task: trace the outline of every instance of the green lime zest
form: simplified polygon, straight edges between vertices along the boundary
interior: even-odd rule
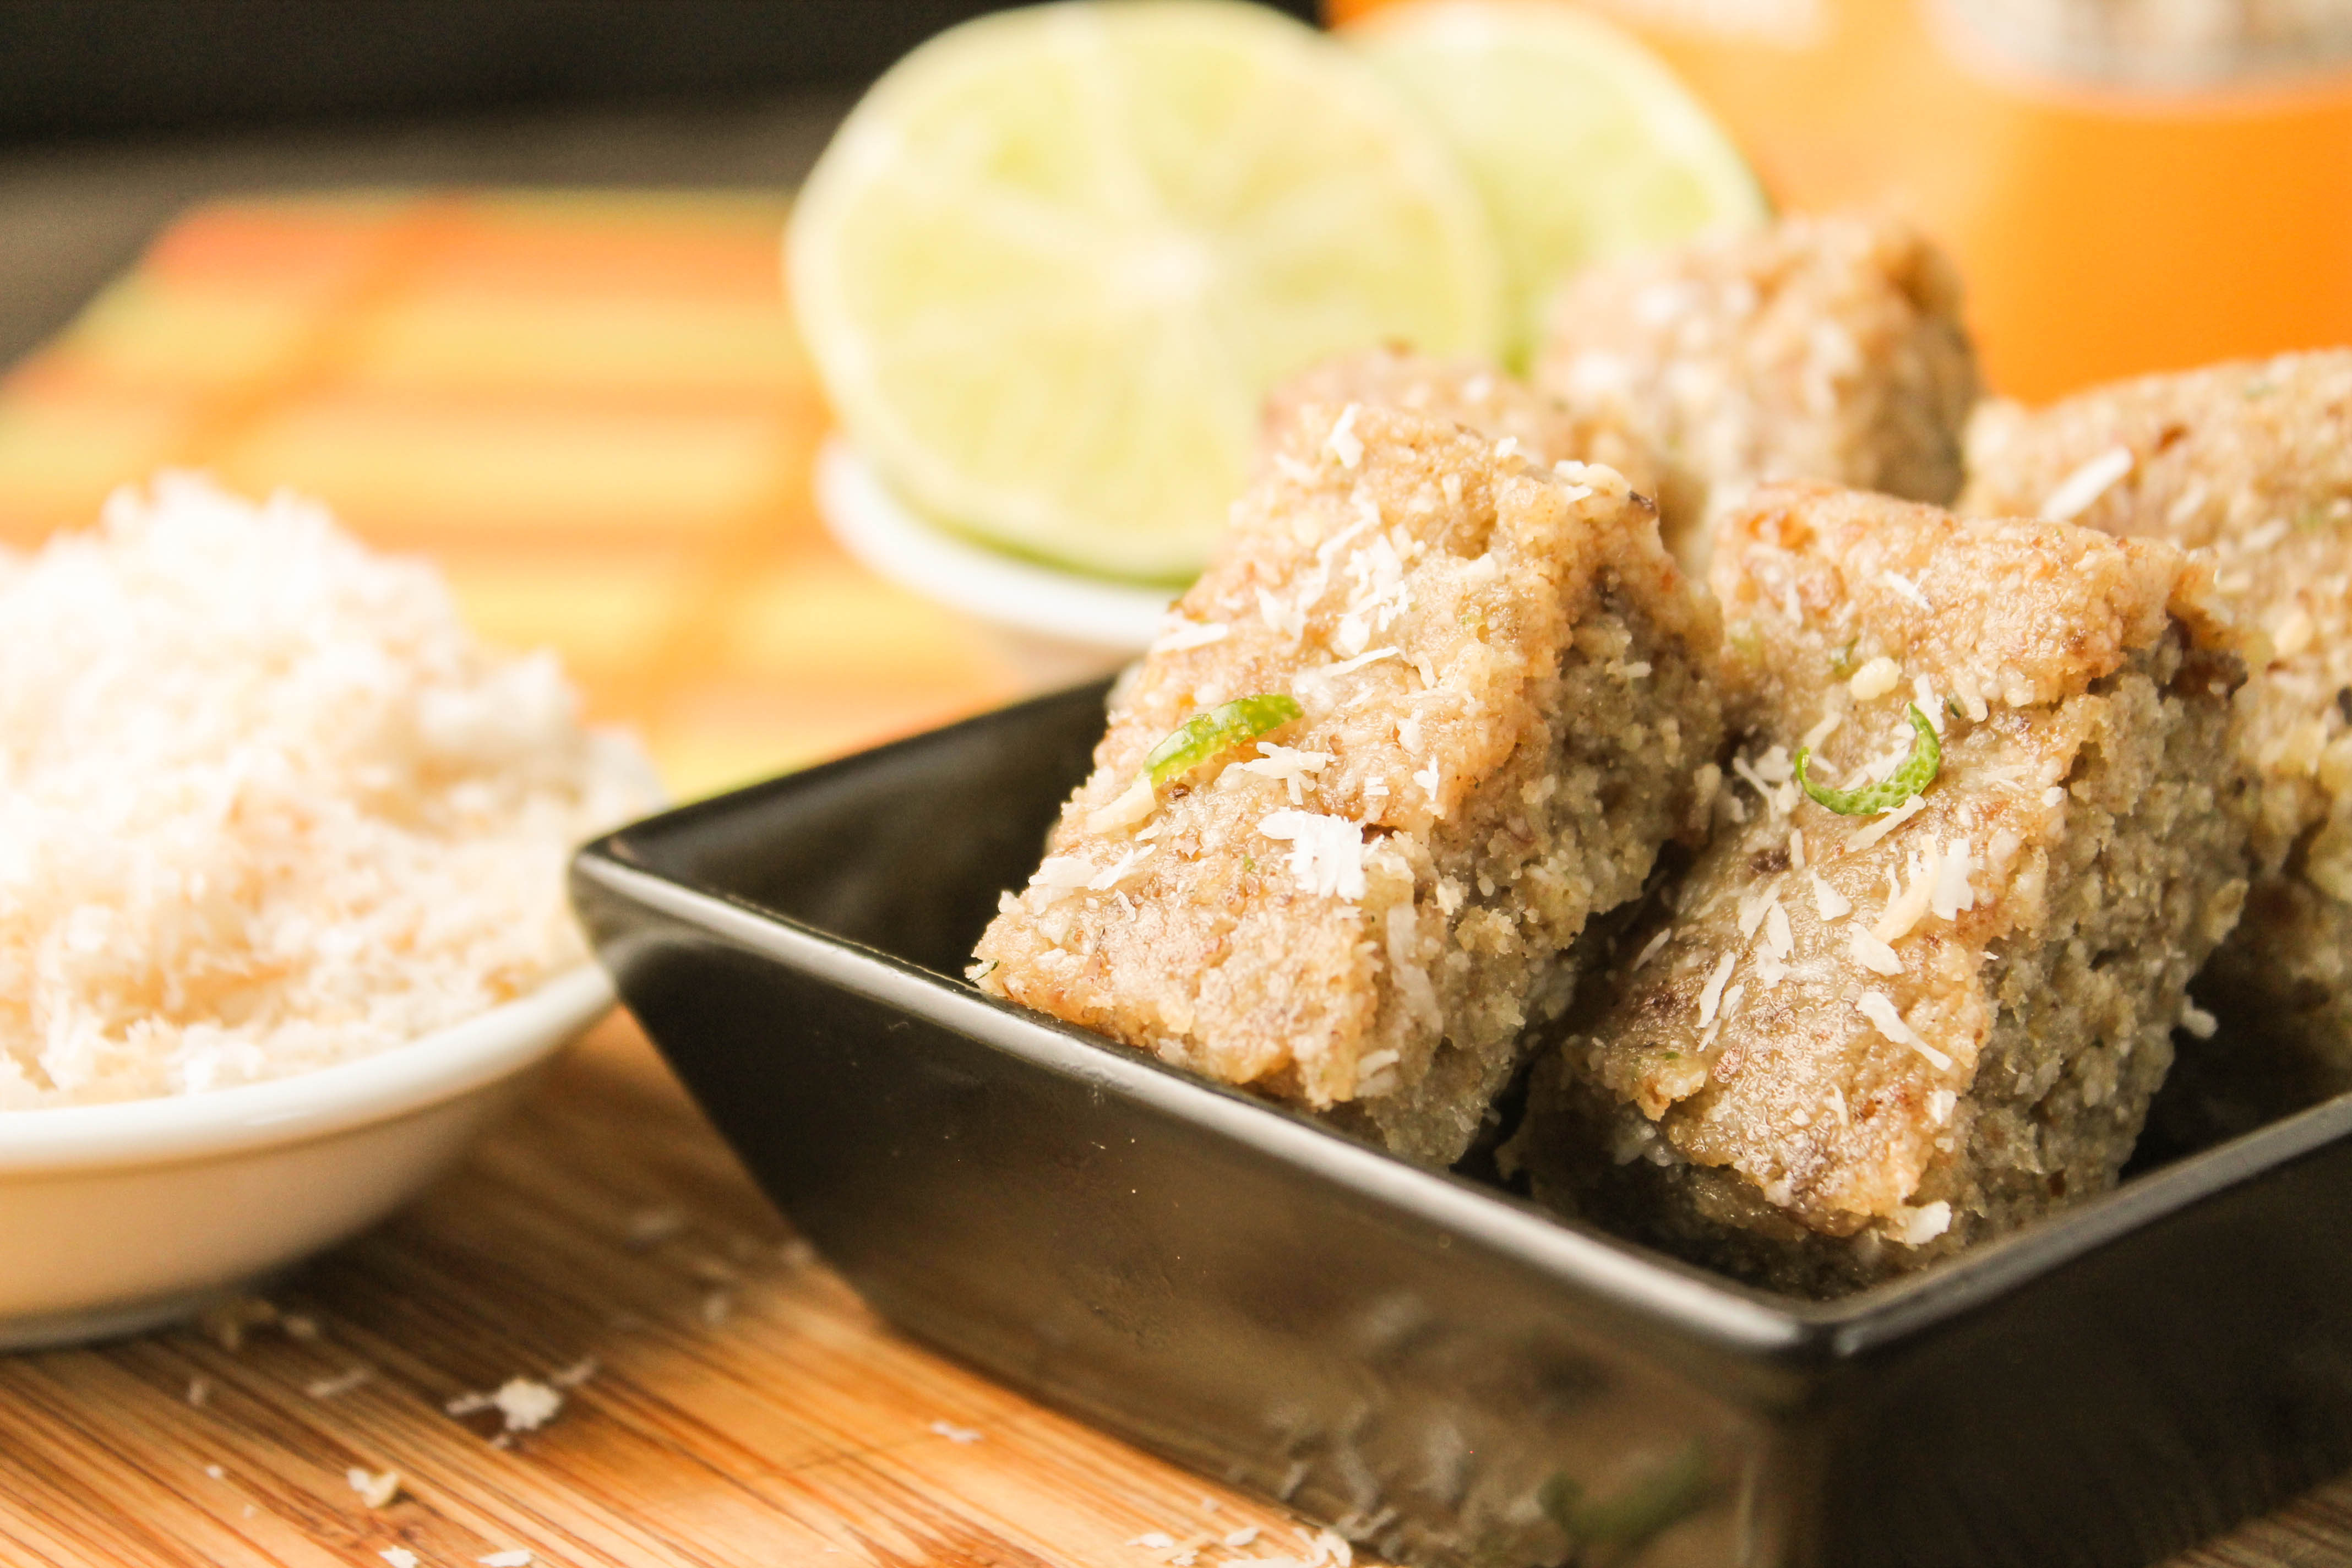
[[[1303,709],[1294,698],[1282,693],[1263,693],[1239,698],[1186,721],[1154,747],[1144,761],[1143,773],[1155,789],[1219,754],[1263,736],[1302,716]]]
[[[1810,748],[1800,748],[1795,760],[1796,778],[1807,795],[1826,809],[1843,816],[1872,815],[1890,809],[1922,793],[1939,775],[1942,746],[1931,723],[1916,703],[1906,703],[1906,713],[1916,733],[1913,746],[1902,763],[1884,780],[1852,790],[1833,790],[1814,784],[1806,776]]]

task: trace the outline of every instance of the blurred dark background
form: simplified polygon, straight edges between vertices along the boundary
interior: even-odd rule
[[[205,197],[246,191],[370,184],[509,184],[777,188],[797,183],[856,93],[901,53],[943,27],[994,6],[966,0],[0,0],[0,366],[52,332],[177,209]],[[1278,7],[1308,16],[1312,0]]]
[[[969,0],[8,0],[0,5],[0,137],[17,142],[104,134],[332,123],[548,106],[688,104],[866,79],[924,37],[990,7]]]

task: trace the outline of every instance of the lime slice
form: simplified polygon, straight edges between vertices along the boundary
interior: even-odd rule
[[[1507,358],[1522,369],[1538,338],[1547,298],[1567,274],[1588,262],[1709,232],[1750,227],[1767,217],[1767,204],[1753,174],[1723,130],[1656,56],[1622,31],[1580,11],[1545,0],[1424,0],[1381,10],[1340,33],[1429,121],[1453,151],[1486,203],[1504,265]]]
[[[1078,1],[984,16],[943,34],[905,58],[856,107],[800,195],[786,242],[791,287],[802,331],[847,434],[906,498],[928,514],[1005,547],[1109,575],[1178,580],[1196,572],[1247,471],[1261,395],[1280,378],[1330,353],[1398,338],[1430,350],[1493,350],[1499,277],[1477,199],[1433,134],[1347,51],[1279,14],[1227,0]]]

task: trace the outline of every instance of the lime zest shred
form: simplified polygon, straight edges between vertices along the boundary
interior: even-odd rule
[[[1897,806],[1924,792],[1939,774],[1942,752],[1940,742],[1930,721],[1916,703],[1906,703],[1905,711],[1916,733],[1913,746],[1902,763],[1884,780],[1851,790],[1832,790],[1815,784],[1806,774],[1811,748],[1800,748],[1795,760],[1795,774],[1805,794],[1822,807],[1843,816],[1873,815]]]
[[[1186,721],[1157,744],[1143,761],[1143,774],[1156,789],[1216,756],[1272,731],[1302,716],[1304,710],[1295,698],[1283,693],[1261,693],[1239,698]]]

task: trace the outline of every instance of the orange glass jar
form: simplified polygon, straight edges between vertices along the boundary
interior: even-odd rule
[[[2352,343],[2352,5],[2336,0],[1612,0],[1588,7],[1629,26],[1668,59],[1738,138],[1779,205],[1800,210],[1874,202],[1908,213],[1954,252],[1968,285],[1969,317],[1993,387],[2034,401],[2117,376],[2282,350]],[[1335,22],[1371,8],[1381,0],[1330,0]]]

